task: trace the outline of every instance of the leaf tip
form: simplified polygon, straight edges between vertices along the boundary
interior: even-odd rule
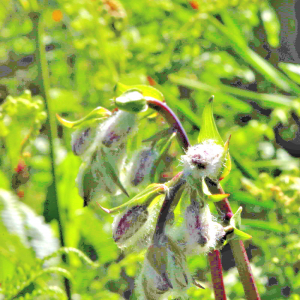
[[[103,207],[97,202],[96,202],[99,207],[105,212],[110,214],[111,212],[112,211],[108,209]]]

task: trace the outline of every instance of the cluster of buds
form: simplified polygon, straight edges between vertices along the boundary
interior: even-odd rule
[[[240,210],[232,217],[229,224],[222,220],[218,223],[210,211],[209,202],[223,200],[228,194],[212,194],[206,180],[216,185],[230,172],[230,158],[228,152],[229,140],[224,144],[217,130],[213,117],[211,99],[204,109],[202,125],[197,145],[186,147],[190,144],[187,139],[182,144],[187,150],[180,160],[183,166],[182,171],[169,181],[163,184],[151,184],[127,202],[110,210],[99,205],[105,212],[116,215],[113,224],[113,239],[120,248],[129,248],[133,250],[147,249],[142,270],[137,281],[137,289],[140,299],[160,299],[169,295],[180,297],[195,281],[191,276],[186,263],[186,255],[204,253],[221,248],[233,232],[244,239],[250,237],[238,229],[240,225]],[[114,100],[118,110],[112,113],[102,108],[75,123],[81,125],[73,135],[72,148],[75,154],[80,156],[84,159],[77,178],[80,193],[86,205],[104,191],[114,195],[119,187],[126,195],[127,193],[119,178],[120,169],[124,167],[125,147],[129,134],[133,132],[138,120],[137,116],[151,107],[164,107],[153,97],[160,98],[160,93],[152,87],[137,86],[130,88],[120,84],[121,95]],[[129,165],[130,175],[126,175],[127,186],[132,189],[143,181],[149,181],[149,176],[161,158],[151,145],[140,150]],[[176,116],[167,117],[167,122],[176,122],[170,129],[162,131],[152,140],[154,144],[166,134],[170,136],[160,151],[160,155],[165,154],[177,133],[182,137],[185,133],[176,120]],[[96,114],[98,121],[86,124],[86,120],[93,120]]]

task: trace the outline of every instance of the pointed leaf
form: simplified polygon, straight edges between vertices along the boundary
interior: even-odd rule
[[[101,209],[107,213],[114,213],[133,205],[133,204],[146,205],[146,206],[150,204],[152,200],[153,200],[159,195],[165,193],[167,187],[163,184],[151,184],[145,189],[134,197],[125,203],[117,207],[110,209],[105,208],[98,204]]]
[[[229,152],[229,144],[231,137],[231,135],[230,135],[224,146],[224,152],[226,157],[225,159],[225,163],[223,168],[222,173],[219,179],[220,182],[222,180],[230,173],[231,169],[231,160]]]
[[[159,164],[163,159],[166,155],[170,148],[172,142],[176,135],[176,132],[174,132],[170,137],[164,146],[161,150],[158,157],[154,163],[150,175],[151,173],[150,181],[151,179],[151,183],[153,180],[154,182],[155,172],[157,169]]]
[[[91,120],[99,120],[104,119],[110,116],[111,114],[111,112],[105,108],[101,107],[98,107],[88,114],[88,115],[81,119],[76,121],[69,121],[64,119],[57,114],[56,115],[57,118],[59,122],[63,125],[68,128],[72,128],[76,127],[80,125],[84,122]]]
[[[232,217],[230,221],[230,224],[235,228],[240,228],[241,226],[241,219],[242,207],[239,207],[239,209],[237,211]]]
[[[121,189],[123,193],[129,197],[129,195],[123,186],[114,168],[110,163],[108,160],[104,160],[103,164],[107,172],[112,179],[115,184]],[[102,157],[107,157],[107,156],[103,148],[101,148],[101,154],[104,156]]]
[[[234,228],[234,235],[233,239],[236,238],[240,239],[241,240],[247,240],[252,239],[252,236],[236,228]]]
[[[214,202],[218,202],[225,199],[226,198],[231,194],[214,194],[209,196],[208,195],[208,200]]]
[[[213,115],[213,96],[212,96],[204,108],[203,112],[202,117],[200,132],[198,138],[198,143],[200,143],[206,140],[211,139],[215,140],[216,143],[220,145],[224,146],[224,143],[217,129]]]

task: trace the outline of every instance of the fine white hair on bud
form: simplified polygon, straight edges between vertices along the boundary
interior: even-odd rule
[[[154,162],[157,157],[157,152],[155,151],[151,148],[147,147],[138,152],[134,158],[131,166],[131,170],[130,172],[131,176],[130,180],[132,185],[136,186],[140,184],[148,175],[149,177]]]
[[[117,246],[122,249],[129,249],[137,251],[141,250],[143,248],[148,246],[151,242],[160,208],[165,196],[166,195],[159,195],[147,208],[147,212],[142,213],[142,217],[134,216],[134,214],[128,212],[131,210],[127,210],[128,216],[124,217],[127,214],[121,214],[116,216],[113,223],[113,227],[114,239],[117,235],[115,233],[122,219],[127,222],[129,219],[129,215],[133,217],[132,219],[130,222],[136,218],[136,226],[128,231],[125,238],[121,238],[116,240]],[[137,209],[136,215],[140,215],[142,209]],[[124,222],[124,229],[126,227]]]
[[[91,145],[96,135],[96,128],[89,127],[85,127],[87,128],[76,130],[72,135],[72,139],[71,143],[72,147],[72,150],[75,155],[79,156],[85,153],[86,151]]]
[[[116,217],[116,218],[113,224],[113,238],[115,242],[124,243],[124,241],[131,237],[140,229],[141,229],[142,225],[147,221],[149,214],[147,210],[147,207],[142,205],[137,205],[130,208],[123,213]]]
[[[209,138],[200,144],[193,146],[189,147],[185,155],[181,156],[181,161],[184,167],[184,173],[187,175],[191,174],[195,179],[199,179],[202,177],[208,177],[214,179],[218,179],[219,174],[222,166],[224,162],[224,148],[213,140]]]
[[[188,253],[207,253],[218,246],[222,246],[224,241],[225,233],[223,226],[218,223],[214,221],[208,205],[206,203],[202,208],[199,202],[192,200],[190,206],[188,206],[185,213],[186,237],[186,249]]]
[[[109,118],[104,122],[100,129],[101,130],[102,142],[104,146],[111,147],[117,147],[121,143],[125,141],[128,136],[134,129],[136,125],[137,116],[136,114],[123,111],[120,110],[116,112]]]

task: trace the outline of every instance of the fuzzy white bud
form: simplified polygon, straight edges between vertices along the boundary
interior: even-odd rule
[[[72,134],[72,143],[71,141],[72,149],[74,154],[79,156],[85,153],[86,151],[91,145],[96,135],[96,128],[90,127],[88,127],[83,129],[77,130]]]
[[[185,174],[191,174],[194,178],[199,179],[203,177],[208,177],[214,179],[218,179],[219,174],[222,166],[224,162],[224,148],[220,145],[216,144],[215,140],[209,139],[200,144],[193,146],[189,147],[185,155],[181,156],[181,161],[184,166],[184,170]]]
[[[123,111],[118,111],[108,118],[101,128],[102,138],[102,142],[105,146],[110,147],[116,147],[126,140],[128,136],[133,130],[136,124],[137,116],[136,114],[131,113]]]
[[[206,203],[202,208],[198,202],[193,200],[190,206],[188,206],[185,213],[186,227],[186,248],[188,252],[193,253],[206,253],[217,247],[215,246],[220,246],[223,244],[223,240],[225,236],[225,232],[222,225],[214,221],[208,205]]]

